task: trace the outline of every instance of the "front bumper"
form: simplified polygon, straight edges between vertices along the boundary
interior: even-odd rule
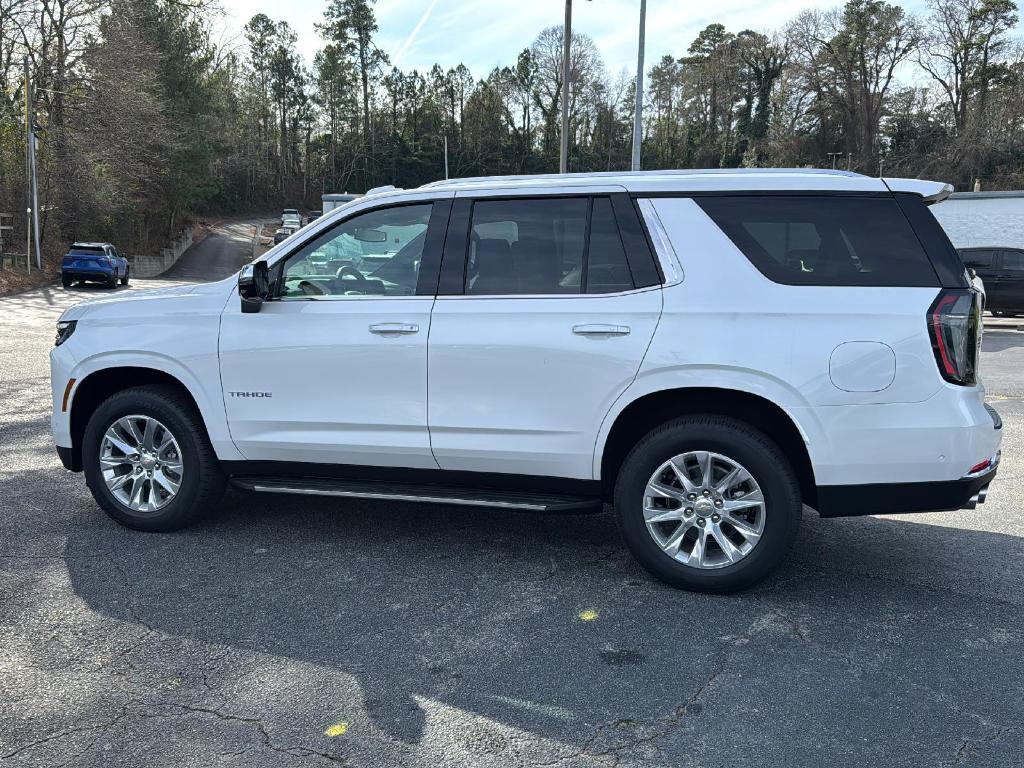
[[[58,445],[56,448],[57,453],[64,468],[70,471],[77,472],[82,471],[82,466],[74,461],[74,452],[72,448]]]
[[[984,471],[951,481],[899,483],[886,483],[862,485],[817,486],[817,510],[821,517],[836,517],[975,509],[977,505],[985,502],[989,486],[997,473],[1000,456],[998,452]]]

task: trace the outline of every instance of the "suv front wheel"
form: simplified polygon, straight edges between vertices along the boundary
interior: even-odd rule
[[[93,496],[110,517],[127,527],[150,531],[171,531],[185,527],[215,506],[223,494],[225,479],[208,438],[201,418],[192,403],[169,387],[136,387],[116,393],[102,403],[90,417],[83,436],[83,463],[87,484]]]
[[[615,490],[615,509],[622,535],[634,555],[651,574],[672,586],[703,592],[733,592],[747,588],[765,577],[780,564],[796,537],[803,510],[797,477],[777,445],[761,432],[736,419],[709,415],[678,418],[651,431],[633,448],[620,469]]]

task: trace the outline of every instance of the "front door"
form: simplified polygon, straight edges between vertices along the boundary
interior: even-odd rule
[[[457,201],[452,223],[463,218],[458,211],[468,207],[468,232],[448,233],[449,242],[467,243],[458,295],[439,295],[432,316],[429,358],[429,422],[434,455],[442,469],[590,479],[597,431],[613,402],[635,378],[659,317],[662,304],[658,281],[630,266],[609,196],[586,197],[550,197]],[[443,285],[449,274],[451,251],[446,248]]]
[[[450,202],[425,202],[361,211],[300,246],[270,269],[278,298],[264,303],[259,314],[241,314],[237,300],[229,302],[222,319],[220,353],[224,402],[232,438],[246,459],[345,464],[438,468],[431,454],[427,425],[427,341],[438,259]]]

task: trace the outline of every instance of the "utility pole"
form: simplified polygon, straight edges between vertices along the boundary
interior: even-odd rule
[[[39,238],[39,212],[36,155],[35,122],[33,108],[32,87],[30,75],[30,64],[27,56],[24,60],[25,89],[26,99],[27,166],[27,173],[29,184],[29,203],[27,207],[27,246],[27,260],[31,271],[32,242],[34,234],[36,266],[41,270],[41,258]]]
[[[569,134],[569,116],[570,68],[572,0],[565,0],[565,18],[563,32],[563,80],[562,87],[560,161],[559,172],[563,174],[567,173]]]
[[[31,274],[32,210],[31,177],[31,104],[29,62],[27,56],[24,60],[25,115],[26,123],[26,180],[27,184],[26,199],[26,262],[28,274]]]
[[[641,0],[640,10],[638,58],[635,93],[635,103],[631,171],[640,171],[640,158],[642,135],[642,114],[644,71],[645,34],[646,0]]]
[[[448,151],[448,143],[447,134],[445,134],[443,138],[444,138],[444,163],[445,179],[448,180],[449,178]]]

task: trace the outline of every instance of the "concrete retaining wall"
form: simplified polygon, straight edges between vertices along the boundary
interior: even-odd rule
[[[162,249],[159,256],[137,255],[128,257],[131,277],[146,278],[158,276],[171,267],[193,243],[193,228],[188,226],[169,247]]]

